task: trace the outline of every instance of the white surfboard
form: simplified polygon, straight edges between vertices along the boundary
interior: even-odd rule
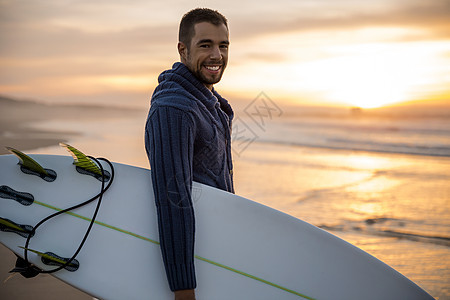
[[[200,184],[194,184],[193,190],[196,219],[196,267],[198,287],[196,291],[198,300],[245,299],[348,299],[432,299],[432,297],[411,281],[390,267],[361,250],[319,228],[283,213],[244,198]],[[167,283],[159,246],[156,213],[149,170],[115,163],[115,179],[110,188],[105,194],[95,223],[84,246],[76,258],[79,263],[77,271],[61,270],[52,275],[98,299],[153,299],[157,300],[174,299]],[[20,225],[34,226],[42,219],[58,210],[83,202],[99,192],[101,182],[92,176],[80,174],[76,169],[71,156],[31,155],[43,167],[56,171],[56,178],[51,182],[34,175],[22,173],[16,156],[3,154],[0,158],[0,217]],[[77,248],[89,224],[96,206],[96,202],[50,220],[39,227],[30,241],[28,248],[44,253],[51,252],[63,258],[70,258]],[[23,257],[26,238],[13,231],[0,232],[0,242],[17,254]],[[28,252],[29,261],[45,271],[56,267],[44,264],[40,256],[32,252]],[[5,273],[10,270],[11,266],[0,271]],[[105,169],[111,171],[106,163],[102,163]]]

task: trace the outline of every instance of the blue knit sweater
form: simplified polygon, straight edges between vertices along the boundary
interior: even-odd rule
[[[152,171],[152,179],[158,216],[159,231],[162,255],[171,291],[196,288],[194,262],[194,243],[195,221],[191,193],[192,180],[234,193],[232,174],[231,143],[231,122],[233,115],[232,106],[214,90],[210,91],[181,63],[175,63],[171,69],[161,73],[158,79],[159,83],[153,94],[145,132],[145,144]]]

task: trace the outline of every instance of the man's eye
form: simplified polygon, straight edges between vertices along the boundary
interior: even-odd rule
[[[209,48],[209,45],[205,44],[200,45],[201,48]]]

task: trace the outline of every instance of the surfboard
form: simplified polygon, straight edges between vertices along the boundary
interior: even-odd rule
[[[80,165],[93,163],[78,160],[77,156],[29,155],[30,160],[17,154],[0,156],[0,242],[22,258],[27,250],[27,259],[35,266],[44,271],[62,267],[77,250],[92,222],[92,228],[81,250],[71,263],[51,275],[99,299],[174,299],[167,283],[158,240],[158,229],[150,170],[112,162],[113,171],[106,161],[99,162],[110,178],[106,179],[92,171],[87,172]],[[196,291],[197,299],[368,299],[433,299],[423,289],[387,265],[360,249],[319,228],[281,212],[236,195],[194,182],[192,190],[196,221],[195,262],[198,286]],[[108,184],[114,174],[114,179],[109,188],[103,195],[97,214],[98,199],[88,204],[61,214],[41,224],[34,232],[33,228],[43,219],[54,213],[78,204],[99,194],[102,185]],[[0,270],[7,273],[12,267]]]

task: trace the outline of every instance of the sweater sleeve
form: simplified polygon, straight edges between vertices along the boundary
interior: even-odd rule
[[[194,123],[187,113],[176,108],[163,106],[155,109],[149,116],[146,126],[146,148],[151,167],[151,174],[158,216],[159,233],[162,255],[170,288],[172,291],[196,288],[196,282],[194,264],[194,244],[195,222],[191,196],[191,190],[193,174],[192,168],[194,136]]]

